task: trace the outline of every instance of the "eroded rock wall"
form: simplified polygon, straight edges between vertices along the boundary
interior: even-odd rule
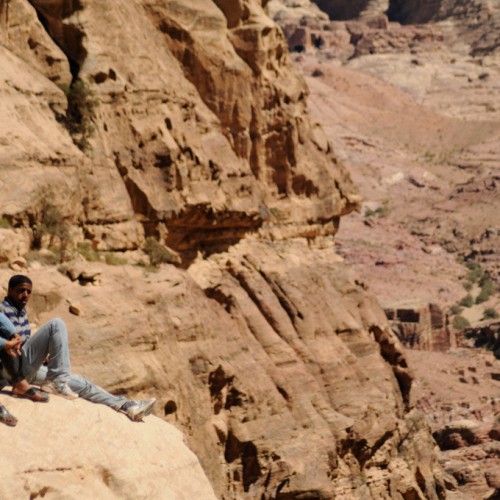
[[[61,166],[78,167],[78,193],[71,210],[65,209],[72,222],[99,249],[120,250],[139,248],[145,235],[160,237],[189,260],[200,250],[210,252],[226,247],[266,222],[298,226],[317,222],[316,233],[325,233],[325,222],[333,222],[356,206],[357,198],[348,176],[319,129],[305,118],[306,85],[288,62],[286,43],[280,31],[265,15],[258,1],[242,3],[240,9],[211,2],[165,2],[160,5],[147,2],[107,3],[104,15],[101,5],[82,3],[65,5],[15,1],[2,3],[6,54],[3,66],[20,65],[14,81],[4,74],[3,95],[12,103],[11,93],[24,102],[25,116],[17,108],[9,119],[17,133],[9,140],[10,164],[21,166],[16,171],[42,164],[54,175],[62,171]],[[64,108],[64,94],[55,83],[68,82],[68,68],[74,77],[87,81],[99,104],[89,140],[91,151],[83,155],[73,144],[60,119]],[[16,204],[3,212],[15,221],[15,225],[29,229],[37,217],[33,202],[16,198]],[[27,115],[32,129],[39,126],[50,148],[45,153],[25,128]],[[28,30],[36,29],[43,34],[43,44],[57,55],[43,54],[38,43],[30,50]],[[37,70],[44,60],[57,60],[62,60],[35,78],[26,74]],[[67,190],[56,178],[49,183],[53,189]],[[127,224],[129,239],[115,235]],[[43,102],[37,102],[37,92],[49,97]],[[24,31],[15,18],[24,15]],[[32,89],[33,78],[44,88]],[[68,59],[63,65],[61,49]]]
[[[183,430],[220,498],[381,498],[400,498],[411,494],[421,498],[443,498],[442,475],[433,455],[433,441],[421,415],[408,407],[412,379],[398,339],[392,334],[380,307],[326,244],[311,249],[304,240],[275,243],[246,239],[228,252],[197,260],[187,271],[169,266],[151,274],[132,266],[110,267],[100,263],[86,264],[88,274],[102,273],[98,285],[84,287],[59,271],[44,269],[30,271],[37,290],[30,308],[32,320],[39,325],[55,315],[64,318],[70,329],[73,369],[114,392],[138,398],[154,395],[159,399],[157,414]],[[78,307],[79,316],[70,315],[68,306]],[[0,279],[5,282],[9,272],[3,271]]]

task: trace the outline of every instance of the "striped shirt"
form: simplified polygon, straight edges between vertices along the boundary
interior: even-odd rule
[[[10,321],[13,325],[16,331],[23,339],[23,344],[28,340],[31,334],[31,329],[27,313],[25,308],[18,310],[12,302],[8,295],[0,304],[0,313],[4,314]]]

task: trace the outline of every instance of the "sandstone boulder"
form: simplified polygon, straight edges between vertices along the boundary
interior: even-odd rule
[[[14,399],[2,394],[2,403],[19,419],[15,428],[0,425],[1,450],[4,456],[0,494],[1,498],[23,498],[76,499],[89,496],[98,499],[180,499],[190,500],[194,498],[215,499],[215,495],[197,459],[186,445],[182,434],[171,425],[154,416],[149,416],[142,422],[131,422],[126,416],[108,408],[82,400],[70,401],[52,395],[48,404],[35,404],[29,401]]]
[[[30,234],[24,231],[18,231],[11,229],[6,229],[2,228],[0,231],[0,261],[7,262],[15,262],[20,256],[25,255],[29,250],[30,246]]]
[[[489,434],[490,438],[496,440],[496,441],[500,441],[500,423],[497,422],[490,431]]]

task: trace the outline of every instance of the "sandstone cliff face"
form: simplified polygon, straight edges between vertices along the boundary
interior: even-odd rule
[[[412,380],[398,341],[391,332],[378,305],[354,280],[330,248],[307,248],[306,242],[282,242],[279,246],[251,241],[239,244],[228,253],[197,261],[187,272],[170,266],[150,275],[130,266],[110,267],[103,264],[87,264],[87,274],[102,273],[101,284],[84,288],[54,269],[30,270],[37,290],[30,308],[32,320],[38,325],[57,315],[70,325],[74,370],[117,393],[125,393],[133,397],[158,396],[158,414],[184,431],[220,498],[378,498],[382,497],[401,498],[409,494],[436,499],[442,495],[441,473],[433,455],[433,446],[429,431],[418,412],[406,410]],[[69,306],[77,307],[81,316],[71,316]],[[4,269],[1,276],[3,283],[9,274]]]
[[[306,115],[306,86],[289,63],[283,34],[264,14],[265,1],[70,2],[4,1],[0,1],[0,167],[2,214],[11,227],[3,229],[3,240],[8,242],[2,260],[26,254],[37,238],[47,199],[63,213],[73,245],[86,239],[96,250],[124,252],[143,249],[145,238],[154,237],[181,255],[182,267],[166,266],[154,273],[132,266],[113,267],[75,262],[59,270],[34,264],[29,269],[38,291],[32,303],[32,317],[38,324],[57,314],[70,323],[74,368],[113,391],[135,395],[154,393],[161,401],[159,415],[183,429],[220,498],[439,498],[444,494],[430,434],[418,413],[410,410],[411,377],[400,344],[390,330],[382,310],[334,252],[332,239],[341,217],[357,206],[359,199],[349,177],[322,132]],[[68,133],[67,97],[60,86],[83,79],[98,103],[92,123],[95,132]],[[79,265],[90,276],[103,275],[97,286],[80,288],[88,279],[70,281]],[[69,305],[82,312],[81,318],[68,315]],[[5,283],[10,273],[3,268],[0,279]]]
[[[340,252],[361,273],[383,303],[397,333],[406,346],[425,351],[406,351],[417,376],[412,393],[417,407],[423,410],[440,448],[439,460],[447,474],[446,482],[450,498],[497,498],[499,489],[495,473],[498,468],[498,361],[476,347],[487,346],[495,351],[495,320],[479,321],[495,315],[500,305],[498,290],[492,285],[491,294],[471,292],[472,307],[457,307],[468,287],[461,259],[467,259],[467,267],[477,267],[492,281],[498,282],[500,266],[498,236],[498,178],[500,128],[498,98],[500,79],[498,45],[494,41],[499,29],[492,29],[490,22],[498,24],[498,2],[399,2],[408,9],[400,22],[427,22],[419,25],[394,23],[395,10],[355,13],[356,20],[332,21],[316,15],[316,9],[290,1],[271,1],[270,12],[283,27],[296,62],[301,67],[311,92],[309,99],[311,113],[322,123],[337,152],[349,160],[349,167],[365,199],[362,213],[343,219],[336,241]],[[461,321],[473,323],[473,328],[457,333]],[[356,2],[342,3],[354,7]]]
[[[37,404],[24,400],[14,400],[2,394],[2,401],[19,420],[15,428],[2,425],[0,429],[0,437],[2,444],[2,481],[0,487],[0,497],[6,499],[20,498],[73,499],[86,498],[113,499],[163,498],[189,500],[195,498],[215,500],[216,496],[197,459],[185,444],[182,433],[170,425],[153,416],[140,423],[132,423],[126,416],[108,408],[82,400],[68,401],[54,396],[48,404]]]
[[[321,233],[356,203],[356,196],[345,170],[332,154],[319,129],[304,121],[306,88],[303,82],[287,62],[286,42],[277,27],[265,16],[258,2],[245,3],[235,10],[209,2],[201,6],[195,2],[136,3],[125,6],[108,2],[103,16],[98,5],[85,7],[78,3],[50,4],[32,2],[33,8],[20,1],[2,3],[3,66],[14,74],[3,73],[6,105],[13,106],[12,92],[21,102],[11,114],[9,128],[17,132],[8,140],[9,165],[21,164],[20,174],[33,160],[42,165],[45,181],[38,184],[39,193],[45,183],[66,194],[65,207],[71,206],[71,222],[99,249],[120,250],[139,248],[145,235],[164,238],[167,244],[190,259],[200,250],[210,252],[236,242],[247,232],[258,229],[265,221],[295,222],[299,227],[320,222],[315,231]],[[95,122],[96,134],[89,140],[93,153],[81,154],[49,110],[64,111],[64,95],[55,83],[68,82],[68,68],[76,78],[90,81],[99,103]],[[30,199],[16,197],[3,213],[15,220],[14,225],[25,227],[37,220],[35,192]],[[37,126],[44,135],[43,146],[32,139]],[[35,78],[32,71],[47,66],[42,73],[47,79]],[[62,51],[44,32],[37,14]],[[30,30],[42,33],[40,41],[30,38]],[[48,97],[42,103],[37,101],[36,94]],[[119,28],[126,18],[127,30]],[[60,179],[61,172],[74,174]],[[34,78],[39,88],[31,86]],[[272,214],[286,212],[286,217]],[[78,185],[71,185],[70,176]]]

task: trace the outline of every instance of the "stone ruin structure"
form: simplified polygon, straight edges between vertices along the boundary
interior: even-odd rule
[[[384,308],[392,329],[404,345],[409,348],[424,350],[443,351],[456,346],[456,341],[455,334],[449,326],[448,317],[437,304],[430,303],[401,303],[388,306]]]

